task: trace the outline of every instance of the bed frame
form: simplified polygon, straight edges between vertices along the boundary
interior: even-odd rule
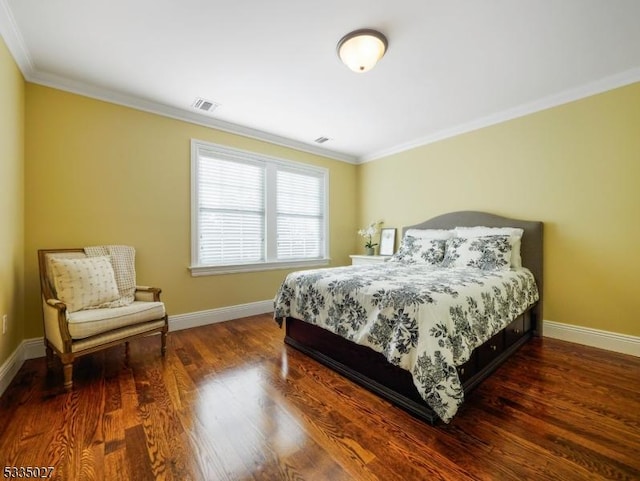
[[[462,211],[442,215],[418,224],[402,228],[404,232],[409,229],[450,229],[456,227],[486,226],[491,227],[518,227],[524,229],[521,247],[522,265],[531,270],[535,278],[541,299],[525,313],[474,351],[469,361],[457,368],[466,395],[491,374],[521,346],[534,336],[542,336],[543,250],[542,238],[543,222],[516,220],[482,212]],[[389,363],[383,355],[365,346],[361,346],[319,327],[294,318],[287,318],[284,342],[418,417],[433,424],[438,420],[437,416],[420,396],[414,384],[410,373]]]

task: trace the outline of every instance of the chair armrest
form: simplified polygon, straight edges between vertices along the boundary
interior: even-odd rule
[[[65,303],[57,299],[47,299],[43,304],[43,310],[45,337],[61,352],[70,352],[71,338],[68,328],[66,317],[67,307]]]
[[[60,311],[66,312],[66,304],[63,302],[57,299],[47,299],[46,302],[48,305],[53,307]]]
[[[135,301],[144,301],[148,302],[155,301],[160,301],[160,297],[161,289],[156,287],[144,286],[136,286],[135,297]]]

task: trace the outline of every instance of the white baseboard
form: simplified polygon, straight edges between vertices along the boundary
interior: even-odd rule
[[[545,320],[543,326],[543,336],[552,338],[594,347],[602,349],[640,357],[640,337],[622,334],[590,328],[561,323]]]
[[[23,340],[9,357],[0,367],[0,396],[2,395],[22,366],[25,360],[41,357],[45,356],[45,351],[43,342],[43,338],[35,338]]]
[[[2,395],[21,367],[24,361],[22,347],[22,342],[0,367],[0,395]]]
[[[24,360],[33,359],[45,356],[45,349],[43,336],[38,338],[34,338],[28,339],[23,340],[22,347],[24,355]]]
[[[543,330],[545,337],[567,341],[640,357],[640,337],[621,334],[545,320]],[[273,301],[267,300],[250,303],[178,315],[169,317],[169,331],[175,331],[271,312],[273,308]],[[25,360],[43,357],[45,353],[43,338],[24,339],[16,349],[0,367],[0,396],[2,395],[21,367]]]
[[[266,313],[273,311],[273,300],[268,300],[190,313],[177,315],[169,317],[169,330],[174,331],[246,317]],[[3,394],[22,366],[25,360],[37,358],[46,356],[42,337],[23,340],[11,355],[0,367],[0,396]]]
[[[273,311],[273,300],[268,300],[244,304],[213,309],[191,313],[175,315],[169,317],[169,331],[175,331],[195,327],[261,314],[267,313]]]

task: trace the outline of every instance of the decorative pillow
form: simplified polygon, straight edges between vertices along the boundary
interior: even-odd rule
[[[521,255],[520,253],[521,241],[524,231],[522,228],[505,227],[491,227],[478,226],[474,227],[456,227],[453,231],[456,236],[465,238],[491,236],[494,235],[506,235],[510,236],[511,252],[511,267],[518,268],[522,267]]]
[[[119,298],[119,293],[115,279],[114,272],[108,256],[76,258],[52,258],[50,265],[52,270],[57,297],[66,304],[68,312],[73,312],[88,308],[97,307],[102,304]]]
[[[444,257],[446,240],[444,239],[438,239],[420,238],[409,235],[409,230],[403,238],[401,245],[397,253],[393,255],[389,262],[398,262],[408,264],[426,264],[436,266],[440,266]]]
[[[131,246],[121,245],[100,245],[98,246],[89,246],[84,248],[85,254],[89,257],[93,257],[108,256],[113,269],[116,283],[120,295],[119,299],[100,305],[100,307],[109,308],[126,306],[135,301],[136,281],[135,258],[135,248]]]
[[[486,270],[510,270],[511,247],[510,235],[493,235],[491,236],[465,238],[459,237],[450,238],[447,242],[445,255],[442,265],[446,267],[471,267]]]

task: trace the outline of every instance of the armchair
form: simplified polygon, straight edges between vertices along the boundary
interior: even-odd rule
[[[67,302],[63,302],[56,291],[56,279],[53,274],[60,264],[84,265],[85,261],[71,261],[82,259],[90,259],[82,248],[72,249],[43,249],[38,251],[44,330],[44,339],[48,369],[53,367],[54,355],[59,357],[63,365],[64,387],[67,391],[72,389],[73,363],[77,357],[124,343],[127,360],[129,355],[129,341],[136,338],[159,333],[161,342],[161,355],[165,356],[168,321],[164,305],[160,300],[161,288],[136,286],[132,302],[114,307],[104,307],[107,303],[100,303],[99,307],[83,308],[82,302],[69,300],[69,293],[86,301],[86,289],[93,289],[94,283],[90,278],[81,292],[79,286],[73,285],[73,277],[67,278],[68,283],[65,287]],[[101,261],[108,264],[105,257],[95,258],[97,264]],[[94,275],[87,276],[85,271],[83,280]],[[110,283],[114,282],[112,273]],[[114,295],[118,295],[117,287]]]

